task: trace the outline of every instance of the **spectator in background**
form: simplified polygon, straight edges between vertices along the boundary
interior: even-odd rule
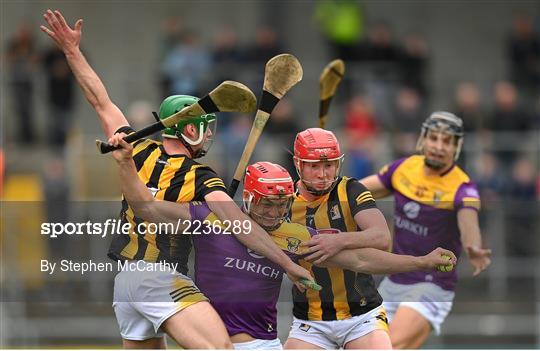
[[[212,73],[215,79],[215,84],[216,86],[223,81],[228,80],[238,80],[237,76],[242,63],[242,53],[238,43],[236,32],[230,26],[225,26],[216,33],[212,55],[213,59],[212,59],[214,68]],[[220,128],[228,127],[230,119],[225,118],[219,120]]]
[[[264,64],[271,58],[279,54],[283,53],[283,47],[276,31],[269,27],[264,26],[262,27],[258,27],[256,31],[255,43],[247,48],[245,54],[245,59],[252,64]]]
[[[417,139],[417,126],[421,125],[427,114],[425,108],[422,98],[418,92],[414,89],[405,87],[400,90],[396,98],[393,128],[393,137],[395,158],[400,158],[415,152]]]
[[[294,143],[296,134],[300,128],[297,122],[300,118],[298,118],[298,113],[294,111],[293,106],[288,98],[283,98],[276,106],[272,113],[272,117],[268,121],[264,131],[276,142],[276,147],[279,148],[279,160],[278,164],[282,165],[291,174],[296,174],[296,170],[291,153],[291,151],[287,148]]]
[[[355,53],[359,40],[364,36],[364,17],[363,10],[357,1],[349,0],[325,0],[317,2],[314,18],[320,30],[327,42],[331,50],[331,59],[339,58],[345,61],[356,60]]]
[[[455,114],[463,119],[465,134],[469,136],[464,139],[464,144],[462,148],[462,155],[458,161],[458,163],[461,167],[466,169],[467,161],[469,157],[468,151],[472,149],[476,140],[470,137],[472,132],[477,137],[482,137],[482,133],[485,122],[485,116],[481,107],[480,92],[478,88],[474,83],[468,82],[462,82],[456,87],[455,94]]]
[[[394,40],[394,35],[389,24],[383,21],[378,21],[370,30],[366,41],[362,42],[357,52],[357,59],[364,61],[374,61],[384,63],[397,63],[400,57],[399,49]]]
[[[370,29],[367,39],[359,45],[357,54],[358,60],[363,64],[361,65],[363,73],[368,73],[368,78],[365,82],[365,88],[371,98],[377,112],[377,116],[385,128],[390,128],[393,115],[392,106],[388,102],[394,98],[395,91],[398,87],[401,76],[399,64],[400,54],[399,49],[394,42],[393,33],[389,25],[383,21],[379,21]]]
[[[8,42],[6,52],[7,72],[7,79],[12,96],[16,116],[13,119],[17,121],[17,134],[18,142],[22,144],[33,144],[36,140],[36,134],[34,128],[34,103],[33,99],[34,83],[33,75],[38,61],[38,55],[35,46],[35,40],[32,27],[28,22],[21,22],[18,27],[12,39]],[[4,71],[2,75],[6,74]]]
[[[0,200],[3,196],[4,179],[5,171],[5,166],[4,153],[2,148],[0,144]]]
[[[495,133],[494,138],[494,142],[499,149],[496,154],[502,165],[502,169],[510,169],[516,157],[515,147],[521,142],[522,136],[519,134],[507,134],[507,132],[526,132],[530,127],[528,114],[519,106],[518,93],[512,82],[502,81],[495,84],[495,109],[488,123],[488,129]]]
[[[511,78],[516,85],[527,92],[533,94],[539,92],[540,84],[540,36],[534,31],[534,27],[530,16],[519,15],[514,18],[512,32],[508,41],[507,49],[507,53],[510,63]]]
[[[234,80],[236,76],[238,68],[242,61],[242,54],[238,44],[238,41],[236,33],[230,26],[225,26],[218,31],[215,38],[214,49],[212,53],[214,68],[213,73],[216,77],[216,83],[220,83],[225,80]]]
[[[479,216],[481,227],[486,224],[486,221],[490,211],[501,205],[500,199],[504,186],[504,178],[502,174],[497,160],[494,154],[490,153],[483,153],[475,164],[475,182],[477,185],[482,201],[482,205],[483,211],[479,212]]]
[[[425,75],[428,59],[428,52],[427,45],[423,37],[416,35],[408,35],[404,38],[400,62],[401,62],[402,84],[410,88],[414,89],[425,98],[427,94],[426,79]]]
[[[349,163],[349,174],[353,177],[359,179],[363,178],[369,175],[373,172],[373,155],[377,132],[378,130],[372,103],[367,97],[358,94],[347,103],[345,114],[345,132],[347,139],[347,145],[348,151],[346,152]]]
[[[73,112],[75,100],[75,79],[62,51],[55,46],[52,46],[44,52],[42,61],[46,76],[48,93],[47,100],[49,109],[48,126],[49,141],[51,145],[58,148],[62,148],[65,144],[66,140],[66,136],[71,126],[73,117]]]
[[[163,62],[168,53],[172,51],[176,44],[180,42],[182,38],[183,28],[182,21],[177,17],[169,17],[162,21],[161,28],[159,58],[160,62]],[[159,73],[160,79],[159,83],[160,85],[161,97],[164,98],[169,95],[171,88],[171,82],[169,76],[162,72]]]
[[[512,234],[506,236],[506,243],[508,248],[509,254],[519,256],[535,256],[540,254],[537,229],[538,205],[536,198],[536,172],[534,164],[525,156],[520,156],[512,167],[511,179],[508,183],[505,191],[507,198],[505,202],[506,232]]]
[[[161,67],[162,74],[170,81],[170,90],[166,95],[172,95],[180,93],[187,95],[200,96],[204,95],[203,82],[211,64],[211,59],[210,55],[205,49],[201,47],[198,34],[191,31],[185,31],[182,36],[181,40],[165,57]]]

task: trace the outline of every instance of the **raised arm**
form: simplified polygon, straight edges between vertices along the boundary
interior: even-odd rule
[[[121,149],[116,150],[112,154],[118,164],[121,187],[125,198],[127,200],[135,215],[149,222],[160,223],[177,223],[178,219],[191,219],[189,208],[189,203],[178,203],[167,201],[162,201],[156,200],[147,187],[140,181],[132,156],[133,146],[122,139],[126,135],[120,132],[109,139],[109,143],[116,146],[120,145]]]
[[[456,265],[456,257],[452,252],[441,248],[437,248],[427,255],[418,257],[406,255],[399,255],[380,250],[369,248],[344,250],[318,265],[324,267],[330,267],[335,266],[357,272],[371,274],[392,274],[416,271],[425,271],[435,269],[439,266],[443,266],[451,263]],[[442,255],[446,255],[450,257],[450,263],[446,257]]]
[[[120,110],[110,99],[106,89],[102,82],[96,73],[91,67],[80,50],[80,43],[82,31],[83,20],[79,19],[76,23],[73,29],[68,25],[60,12],[56,10],[55,11],[47,10],[44,16],[49,28],[40,25],[40,29],[48,35],[64,53],[69,65],[81,88],[86,98],[96,111],[105,134],[109,139],[120,127],[129,125],[128,121]]]

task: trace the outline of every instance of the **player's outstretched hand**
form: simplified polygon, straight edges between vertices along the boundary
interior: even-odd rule
[[[470,262],[474,269],[473,276],[476,276],[486,269],[491,263],[491,253],[492,253],[490,249],[483,249],[478,247],[470,246],[466,246],[465,249],[468,256]]]
[[[132,158],[133,146],[122,139],[127,135],[124,133],[119,133],[112,136],[108,141],[108,143],[116,147],[120,146],[121,148],[116,150],[112,152],[112,155],[118,163],[131,162]]]
[[[43,15],[49,27],[40,26],[40,29],[52,38],[59,48],[65,53],[77,48],[78,49],[80,43],[82,30],[83,20],[79,19],[75,24],[74,28],[71,28],[66,22],[63,16],[58,10],[52,11],[49,9]]]
[[[291,261],[291,263],[289,266],[285,267],[285,271],[290,280],[294,283],[301,292],[304,292],[306,287],[300,282],[300,279],[304,278],[305,279],[313,281],[313,278],[309,272],[305,269],[297,264],[296,264]]]
[[[308,254],[304,259],[317,265],[320,264],[329,258],[333,256],[339,252],[344,249],[343,242],[339,239],[339,235],[318,234],[312,237],[310,241],[301,245],[307,247],[303,253]]]
[[[425,270],[429,270],[436,269],[441,266],[446,266],[450,264],[454,266],[456,265],[457,261],[455,254],[451,251],[439,247],[434,250],[428,254],[422,257],[423,266]]]

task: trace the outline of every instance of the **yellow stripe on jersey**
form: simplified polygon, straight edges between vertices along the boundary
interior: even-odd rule
[[[139,171],[138,173],[139,177],[143,182],[147,182],[150,177],[155,166],[156,161],[160,155],[161,154],[161,150],[159,148],[155,148],[151,153],[145,160],[143,165]]]
[[[132,257],[136,255],[138,243],[137,240],[137,235],[134,231],[134,230],[136,226],[135,222],[132,220],[134,216],[133,210],[129,206],[126,212],[126,218],[127,218],[130,225],[129,239],[129,243],[124,247],[121,253],[122,256],[127,257]]]
[[[310,313],[313,320],[322,320],[322,316],[321,301],[319,297],[319,293],[311,289],[307,289],[305,293],[308,303],[308,313]],[[299,199],[298,201],[294,201],[291,212],[291,216],[292,222],[302,224],[306,224],[306,216],[307,208],[305,205],[305,200]],[[314,276],[314,273],[312,269],[313,265],[311,263],[304,260],[302,260],[298,263],[304,268],[309,271],[312,276]]]
[[[195,192],[195,171],[198,167],[197,166],[199,165],[193,165],[190,170],[185,176],[184,180],[184,184],[180,192],[178,197],[177,202],[186,202],[192,200],[194,196]]]
[[[212,178],[205,181],[204,182],[205,185],[210,188],[210,187],[219,186],[224,186],[224,184],[222,180],[218,178]]]
[[[362,193],[356,198],[356,204],[359,205],[362,203],[373,200],[374,202],[374,199],[371,193],[372,192],[367,191]]]
[[[463,200],[463,205],[466,207],[473,207],[479,210],[480,210],[481,204],[480,200],[478,198],[472,197],[463,197],[462,202]]]
[[[170,187],[171,181],[175,176],[175,172],[164,172],[164,173],[159,180],[159,184],[158,189],[165,189]],[[169,166],[173,169],[179,169],[185,161],[185,158],[173,158],[168,160]],[[164,200],[165,195],[165,191],[158,191],[155,196],[155,198],[160,200]]]
[[[351,210],[349,206],[344,204],[348,204],[348,200],[347,187],[348,178],[344,177],[345,181],[340,182],[338,185],[338,197],[342,205],[342,210],[344,213],[344,218],[347,231],[351,232],[357,230],[357,223],[352,215]],[[359,196],[366,193],[367,192],[362,192]],[[367,193],[371,194],[368,190]],[[356,204],[364,202],[364,201],[361,202]]]
[[[349,307],[347,301],[347,295],[345,290],[345,286],[343,270],[341,268],[333,267],[328,267],[327,270],[330,277],[332,292],[334,297],[333,304],[336,311],[336,315],[337,319],[346,319],[351,317]],[[331,226],[328,216],[328,203],[326,200],[318,209],[315,215],[315,227],[319,229],[329,229]],[[311,304],[310,306],[309,319],[320,318],[322,319],[322,310],[318,311],[311,311]]]

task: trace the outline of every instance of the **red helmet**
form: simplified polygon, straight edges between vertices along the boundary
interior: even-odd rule
[[[343,157],[341,153],[339,143],[334,134],[330,131],[319,128],[311,128],[297,134],[294,144],[294,157],[303,161],[328,161],[337,160]]]
[[[338,140],[334,134],[330,131],[319,128],[311,128],[297,134],[294,144],[294,163],[300,178],[308,191],[314,195],[319,196],[327,193],[332,190],[338,180],[344,155],[341,152]],[[323,162],[325,161],[337,161],[336,173],[332,176],[332,180],[324,183],[328,183],[327,187],[319,190],[315,189],[313,181],[307,181],[302,174],[303,162]]]
[[[294,193],[294,184],[291,177],[285,168],[273,163],[267,162],[258,162],[247,167],[244,182],[243,199],[245,211],[249,214],[252,208],[252,204],[258,204],[263,199],[275,200],[282,199],[286,199],[285,212],[276,217],[268,218],[263,215],[251,213],[251,216],[264,228],[268,230],[276,229],[286,217],[292,203],[292,196]],[[272,221],[273,225],[264,225],[265,220],[267,222]]]

